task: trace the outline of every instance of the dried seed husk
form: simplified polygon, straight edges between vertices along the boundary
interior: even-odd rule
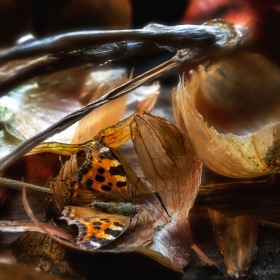
[[[209,127],[201,115],[197,110],[197,100],[202,93],[202,89],[200,86],[199,74],[193,72],[190,82],[184,83],[181,79],[178,86],[173,92],[173,103],[176,120],[180,128],[184,129],[188,134],[196,150],[204,164],[213,171],[224,176],[239,178],[245,178],[256,177],[268,174],[278,173],[280,169],[279,160],[279,154],[280,126],[279,122],[269,123],[270,119],[268,120],[268,124],[256,132],[248,135],[242,136],[235,135],[230,133],[226,134],[220,133],[213,127]],[[220,88],[225,78],[215,88],[212,84],[211,89],[221,94],[227,94],[227,89]],[[220,73],[218,70],[213,74],[210,70],[207,74],[209,76],[205,83],[210,83],[211,79],[215,80],[216,76]],[[219,114],[217,119],[221,120],[222,126],[224,120]],[[273,86],[278,88],[279,79]],[[239,95],[238,100],[240,103],[244,102]],[[246,106],[254,106],[253,101]],[[254,118],[257,123],[257,112]],[[244,130],[248,130],[249,122]],[[227,129],[230,130],[232,126],[229,125]],[[200,73],[206,73],[203,69]],[[219,79],[224,76],[221,73]],[[258,122],[263,124],[265,120]],[[235,87],[239,82],[235,82]],[[252,126],[253,130],[257,126]],[[273,98],[271,105],[274,103]],[[237,87],[236,91],[240,90]],[[273,81],[277,78],[274,77]],[[242,125],[246,120],[245,118]],[[274,118],[278,117],[274,115]]]
[[[125,95],[108,103],[99,108],[97,108],[81,120],[78,125],[73,136],[71,143],[83,143],[91,139],[101,130],[112,125],[116,124],[124,113],[126,109],[127,97],[129,96]],[[132,78],[132,72],[128,79],[124,74],[120,79],[116,79],[110,86],[106,84],[101,84],[95,92],[91,98],[88,103],[92,102],[100,98],[108,92],[126,82]]]
[[[200,183],[201,173],[201,162],[190,141],[186,135],[167,120],[144,113],[142,116],[135,116],[135,121],[131,124],[132,130],[132,138],[143,172],[145,176],[151,184],[156,196],[149,199],[149,206],[155,218],[155,234],[150,248],[169,258],[174,265],[182,270],[189,262],[189,255],[192,247],[196,247],[193,243],[190,231],[188,219],[188,214],[197,194]],[[198,249],[199,255],[202,259],[210,264],[215,265],[205,254]]]
[[[137,111],[127,118],[115,124],[100,131],[93,139],[98,138],[103,140],[106,144],[112,148],[116,148],[120,146],[126,142],[131,138],[130,131],[130,124],[133,120],[133,119],[136,114],[141,114]],[[91,140],[87,142],[79,144],[70,144],[55,142],[44,142],[40,144],[30,151],[27,155],[30,155],[38,153],[47,152],[53,153],[61,155],[67,155],[69,156],[75,153],[81,152],[83,150],[83,146],[90,142]]]
[[[280,72],[279,68],[264,57],[260,55],[246,52],[238,52],[224,57],[218,61],[213,63],[206,67],[201,65],[195,71],[191,71],[189,82],[186,86],[187,90],[192,97],[196,109],[204,118],[207,122],[209,126],[213,126],[219,133],[232,133],[236,135],[246,135],[256,132],[271,122],[278,122],[280,115]]]
[[[214,237],[216,243],[224,257],[225,264],[227,268],[227,273],[232,277],[245,276],[247,270],[249,269],[251,262],[254,258],[257,252],[257,248],[256,244],[258,232],[258,222],[255,216],[251,215],[235,217],[236,218],[230,218],[214,210],[209,210],[209,215],[210,215],[213,227]]]
[[[50,188],[55,198],[55,200],[60,211],[61,213],[66,203],[66,198],[67,198],[69,194],[69,190],[72,178],[73,178],[75,173],[78,169],[77,155],[75,154],[71,156],[71,157],[68,161],[67,160],[63,166],[62,166],[58,176],[55,178],[54,182],[50,182]]]

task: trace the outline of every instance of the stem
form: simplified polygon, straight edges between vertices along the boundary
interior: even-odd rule
[[[0,231],[3,232],[24,232],[28,231],[45,233],[46,228],[51,235],[52,235],[74,242],[74,238],[71,233],[61,228],[47,224],[43,224],[44,228],[44,229],[43,229],[34,223],[32,222],[11,221],[7,221],[3,220],[5,221],[0,221]]]
[[[0,185],[4,187],[11,188],[19,190],[22,190],[24,186],[25,187],[33,191],[42,193],[47,195],[48,196],[53,198],[53,195],[50,189],[43,187],[38,186],[36,185],[30,184],[23,182],[0,177]]]

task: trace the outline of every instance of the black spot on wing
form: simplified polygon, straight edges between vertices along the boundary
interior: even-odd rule
[[[125,180],[124,182],[118,181],[116,184],[117,187],[120,188],[126,186],[127,186],[127,184]]]
[[[109,172],[111,175],[115,175],[126,176],[126,173],[122,165],[117,165],[119,166],[114,167],[116,166],[111,166],[109,170]]]
[[[118,223],[120,222],[114,222],[114,224],[115,226],[123,228],[124,226],[125,225]]]
[[[93,249],[98,248],[107,244],[112,241],[105,238],[101,238],[92,233],[88,237],[88,230],[86,225],[81,222],[77,222],[76,224],[79,230],[79,233],[77,238],[76,239],[77,244],[78,244],[82,245],[80,246],[87,249]],[[103,224],[102,223],[102,222],[97,221],[92,223],[95,230],[99,230],[102,228],[98,226]],[[83,221],[88,222],[89,219],[85,218],[84,217]],[[105,218],[103,219],[99,219],[102,220],[110,221],[110,220]],[[91,241],[95,243],[93,243],[89,242]],[[96,245],[99,244],[100,244],[100,246]],[[90,240],[87,239],[89,237]]]
[[[85,183],[86,187],[87,187],[91,188],[93,184],[93,180],[91,178],[87,178],[86,182]]]
[[[121,234],[121,231],[119,230],[113,230],[109,228],[108,228],[103,231],[107,234],[112,236],[116,238],[117,237]]]
[[[110,221],[110,219],[106,218],[100,218],[100,221],[105,221],[103,222],[109,223]]]
[[[112,188],[110,186],[106,185],[102,185],[101,188],[102,190],[107,191],[111,191]]]
[[[77,240],[77,244],[81,244],[83,248],[89,249],[93,249],[101,247],[109,243],[110,241],[107,239],[103,238],[99,238],[94,234],[93,233],[90,237],[90,241],[94,242],[96,245],[96,243],[101,245],[100,246],[96,246],[92,244],[92,243],[88,241],[83,239],[85,235],[82,235],[78,236]]]
[[[105,169],[101,167],[97,169],[97,172],[102,175],[105,171]]]
[[[99,182],[104,182],[105,181],[105,177],[101,176],[103,175],[97,174],[96,173],[95,180]]]

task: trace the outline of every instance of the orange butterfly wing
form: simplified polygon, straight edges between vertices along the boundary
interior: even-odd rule
[[[121,163],[113,152],[106,144],[106,143],[99,139],[96,139],[83,147],[86,154],[86,160],[80,167],[78,171],[75,175],[77,184],[78,184],[79,188],[89,190],[95,197],[95,199],[101,198],[102,201],[127,202],[131,202],[133,191],[130,185],[129,185],[126,173]]]
[[[91,250],[92,249],[97,249],[109,243],[114,240],[118,237],[126,230],[130,223],[131,219],[132,218],[121,215],[115,214],[102,213],[90,208],[78,207],[72,207],[68,206],[64,208],[62,219],[66,219],[69,225],[75,225],[78,227],[79,231],[78,235],[76,239],[76,243],[79,247]]]

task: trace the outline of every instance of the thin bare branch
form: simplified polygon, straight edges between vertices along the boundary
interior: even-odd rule
[[[13,88],[30,79],[42,74],[49,74],[66,69],[87,64],[93,64],[104,63],[107,61],[118,60],[133,56],[165,51],[174,51],[187,48],[197,48],[208,49],[216,45],[220,45],[230,39],[232,32],[235,27],[229,23],[217,24],[213,21],[205,25],[197,26],[193,25],[167,26],[156,24],[151,24],[142,29],[131,30],[99,31],[85,31],[62,34],[37,41],[25,43],[21,45],[10,48],[0,53],[0,65],[6,62],[13,61],[0,68],[0,96]],[[15,59],[21,59],[14,62]]]
[[[74,238],[71,233],[61,228],[47,224],[43,224],[44,228],[45,229],[43,229],[34,223],[32,222],[12,221],[7,221],[4,220],[0,221],[0,231],[3,232],[24,232],[28,231],[46,233],[45,228],[52,236],[54,235],[61,238],[74,242]]]
[[[90,47],[124,41],[143,42],[148,41],[162,47],[176,51],[180,49],[198,47],[210,47],[223,37],[225,33],[225,29],[215,26],[182,25],[174,26],[166,26],[158,24],[150,24],[142,29],[126,30],[92,31],[83,31],[67,33],[32,42],[28,42],[18,46],[13,47],[4,51],[0,55],[0,62],[1,64],[11,60],[20,59],[54,53],[67,52]]]
[[[115,43],[92,47],[88,49],[82,49],[74,51],[61,53],[53,55],[45,55],[32,59],[13,61],[0,67],[0,96],[5,94],[9,91],[28,80],[44,74],[50,74],[67,69],[84,65],[88,65],[93,66],[108,61],[124,59],[133,56],[163,51],[164,49],[157,45],[151,42],[118,42],[120,43]]]
[[[49,197],[53,198],[53,195],[49,188],[42,187],[35,185],[26,183],[19,181],[8,179],[1,177],[0,178],[0,186],[10,188],[21,190],[25,187],[33,191],[42,193],[43,194],[48,196]]]

